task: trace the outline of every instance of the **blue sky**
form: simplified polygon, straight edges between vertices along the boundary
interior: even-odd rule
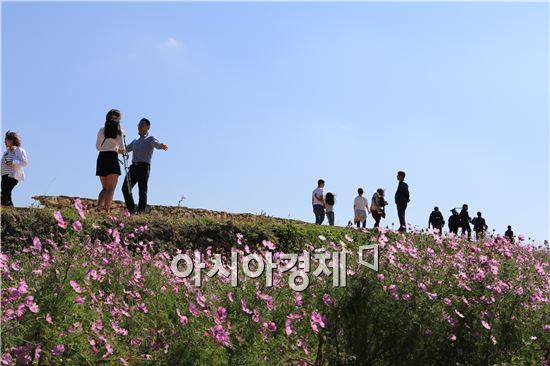
[[[318,178],[326,179],[326,190],[336,193],[336,225],[344,225],[353,217],[352,204],[358,187],[363,187],[369,198],[378,187],[386,188],[391,205],[383,225],[398,221],[393,198],[397,184],[395,171],[405,169],[412,196],[406,218],[414,225],[426,226],[429,213],[437,204],[447,217],[451,208],[468,202],[471,213],[482,211],[491,229],[503,233],[510,223],[515,231],[541,240],[549,238],[549,144],[548,3],[7,3],[2,1],[2,133],[9,129],[19,131],[30,159],[26,181],[14,189],[14,203],[19,206],[31,205],[33,195],[52,194],[96,197],[101,187],[95,173],[95,137],[109,108],[120,108],[128,140],[137,135],[136,123],[143,116],[152,121],[151,133],[169,146],[168,152],[155,151],[149,187],[149,203],[176,205],[183,194],[187,206],[229,211],[258,213],[314,221],[310,196]],[[122,199],[120,180],[114,199]]]

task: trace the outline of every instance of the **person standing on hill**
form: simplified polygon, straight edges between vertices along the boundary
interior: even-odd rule
[[[507,228],[507,230],[504,235],[508,238],[511,243],[514,243],[514,234],[512,230],[512,227],[509,225]]]
[[[132,163],[129,170],[130,189],[126,183],[122,185],[122,190],[128,211],[133,214],[143,212],[147,206],[147,198],[148,182],[150,171],[150,166],[154,149],[160,149],[166,151],[168,148],[167,144],[159,143],[157,139],[149,134],[151,122],[147,119],[143,117],[138,124],[138,130],[139,138],[132,141],[126,148],[128,152],[133,152],[132,159]],[[139,201],[137,211],[131,190],[137,182],[139,190]]]
[[[335,203],[335,196],[332,192],[328,192],[325,197],[325,205],[326,215],[330,226],[334,226],[335,217],[333,208]]]
[[[109,213],[118,178],[121,174],[121,171],[117,154],[121,154],[125,152],[123,140],[123,131],[120,126],[121,114],[119,110],[113,108],[107,113],[104,127],[99,130],[96,141],[96,148],[99,152],[96,164],[96,176],[99,176],[102,188],[99,194],[97,206],[99,210],[105,210],[106,213]]]
[[[368,208],[368,201],[363,195],[364,191],[362,188],[358,188],[357,193],[358,191],[358,196],[354,200],[354,221],[358,228],[362,226],[364,228],[366,227],[366,223]]]
[[[399,171],[397,174],[397,179],[399,182],[397,190],[395,196],[395,202],[397,207],[397,211],[400,223],[399,232],[407,232],[406,224],[405,213],[407,206],[410,201],[410,197],[408,184],[404,182],[405,177],[406,175],[404,171]]]
[[[385,206],[389,203],[385,199],[385,193],[383,189],[379,187],[372,197],[370,211],[372,216],[375,221],[374,228],[379,227],[379,225],[381,218],[385,218]]]
[[[318,179],[318,186],[312,193],[312,199],[313,211],[315,215],[316,224],[321,225],[325,218],[325,205],[323,189],[325,185],[325,181],[322,179]]]
[[[429,217],[428,227],[429,229],[430,225],[435,229],[439,229],[439,234],[442,235],[445,222],[442,213],[440,212],[438,207],[436,206],[432,212]]]
[[[471,219],[468,212],[468,206],[467,204],[463,204],[462,209],[459,215],[460,216],[461,228],[461,235],[464,236],[466,232],[468,240],[471,240],[471,233],[472,231],[470,226],[471,220]]]
[[[476,217],[471,221],[473,225],[474,232],[476,233],[476,239],[478,240],[483,239],[483,238],[488,227],[485,220],[482,216],[481,212],[477,212],[477,217]]]
[[[12,192],[16,185],[25,178],[23,167],[27,166],[28,163],[26,151],[21,146],[21,141],[16,132],[7,131],[5,135],[5,140],[6,152],[2,155],[1,164],[1,206],[13,206],[12,197]]]
[[[456,209],[454,208],[451,210],[452,214],[449,218],[448,221],[449,232],[454,233],[452,234],[458,235],[458,231],[461,225],[461,222],[460,217]]]

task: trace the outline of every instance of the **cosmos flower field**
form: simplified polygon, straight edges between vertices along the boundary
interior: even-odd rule
[[[403,235],[390,230],[364,230],[322,227],[307,224],[266,222],[242,225],[202,221],[180,222],[175,218],[121,217],[91,215],[77,199],[73,209],[26,214],[34,220],[31,230],[24,220],[4,218],[0,264],[2,280],[2,365],[143,365],[157,364],[180,365],[547,365],[550,358],[550,251],[547,245],[535,245],[520,237],[515,244],[500,236],[472,242],[453,236],[443,236],[430,232],[414,232]],[[265,274],[256,278],[239,275],[239,286],[232,286],[230,278],[222,275],[207,276],[218,253],[227,267],[234,252],[241,263],[246,255],[270,256],[278,266],[272,272],[272,286],[267,286]],[[334,286],[333,277],[324,273],[314,275],[320,253],[347,252],[346,286]],[[177,278],[170,266],[176,254],[194,255],[202,253],[203,272],[201,286],[196,288],[193,277]],[[379,265],[378,272],[359,263],[358,247],[378,243]],[[287,253],[311,253],[310,271],[298,268],[282,271]],[[303,292],[294,291],[289,285],[289,277],[298,273],[309,277],[309,286]],[[4,232],[26,232],[19,237]]]

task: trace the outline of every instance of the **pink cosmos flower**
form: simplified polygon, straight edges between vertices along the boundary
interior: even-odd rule
[[[179,308],[176,308],[176,312],[177,314],[181,325],[184,326],[188,324],[188,318],[180,312]]]
[[[288,337],[292,332],[291,325],[291,319],[287,318],[285,321],[285,333]]]
[[[84,302],[84,298],[79,295],[77,295],[75,299],[75,303],[78,304],[83,304]]]
[[[295,306],[300,307],[303,305],[302,296],[300,294],[296,293],[294,293],[294,300]]]
[[[81,225],[80,221],[75,221],[72,225],[73,229],[78,232],[80,233],[82,230],[82,223]]]
[[[229,334],[221,325],[217,325],[214,327],[210,327],[210,330],[216,342],[217,343],[226,347],[230,347],[230,343]]]
[[[51,316],[48,312],[45,316],[46,322],[50,324],[53,324],[53,321]]]
[[[70,282],[71,287],[73,288],[76,293],[80,294],[82,291],[80,287],[76,281],[72,280]]]
[[[275,244],[268,240],[263,240],[262,243],[264,247],[270,250],[275,250],[276,247]]]
[[[318,325],[322,328],[326,328],[326,317],[321,315],[317,311],[313,311],[311,315],[310,322],[311,327],[314,332],[314,333],[318,333],[318,329],[317,325]]]
[[[329,306],[333,305],[334,302],[333,301],[329,294],[325,293],[322,298],[323,301],[325,305]]]
[[[55,211],[54,214],[54,218],[56,219],[58,226],[66,230],[67,224],[64,220],[60,211]]]
[[[128,331],[125,329],[120,327],[116,321],[111,320],[111,325],[113,329],[115,332],[116,333],[123,336],[127,336],[128,335]]]
[[[306,341],[300,338],[301,339],[298,339],[296,344],[297,344],[298,347],[301,347],[306,355],[309,354],[309,350],[308,350]]]
[[[59,344],[52,348],[51,352],[53,356],[57,356],[63,354],[65,350],[65,348],[63,344]]]
[[[488,322],[487,322],[484,320],[481,321],[482,326],[488,330],[492,329],[491,328],[491,327]]]
[[[278,329],[277,328],[276,324],[273,321],[265,323],[264,321],[263,325],[264,327],[272,332],[274,332]]]
[[[218,307],[218,308],[214,314],[214,321],[216,324],[220,324],[224,322],[226,320],[227,316],[227,310],[223,307]]]
[[[76,198],[74,204],[74,206],[77,210],[81,218],[84,220],[86,219],[85,210],[86,207],[83,205],[80,199],[81,198]]]
[[[241,305],[243,312],[248,313],[246,314],[251,314],[253,313],[252,310],[250,310],[247,306],[246,301],[243,299],[241,299]]]

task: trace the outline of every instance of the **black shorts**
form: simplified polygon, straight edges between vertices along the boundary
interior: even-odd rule
[[[96,176],[105,176],[113,174],[121,175],[121,171],[119,162],[118,157],[118,153],[113,151],[107,151],[105,152],[100,152],[97,159],[96,168]]]

